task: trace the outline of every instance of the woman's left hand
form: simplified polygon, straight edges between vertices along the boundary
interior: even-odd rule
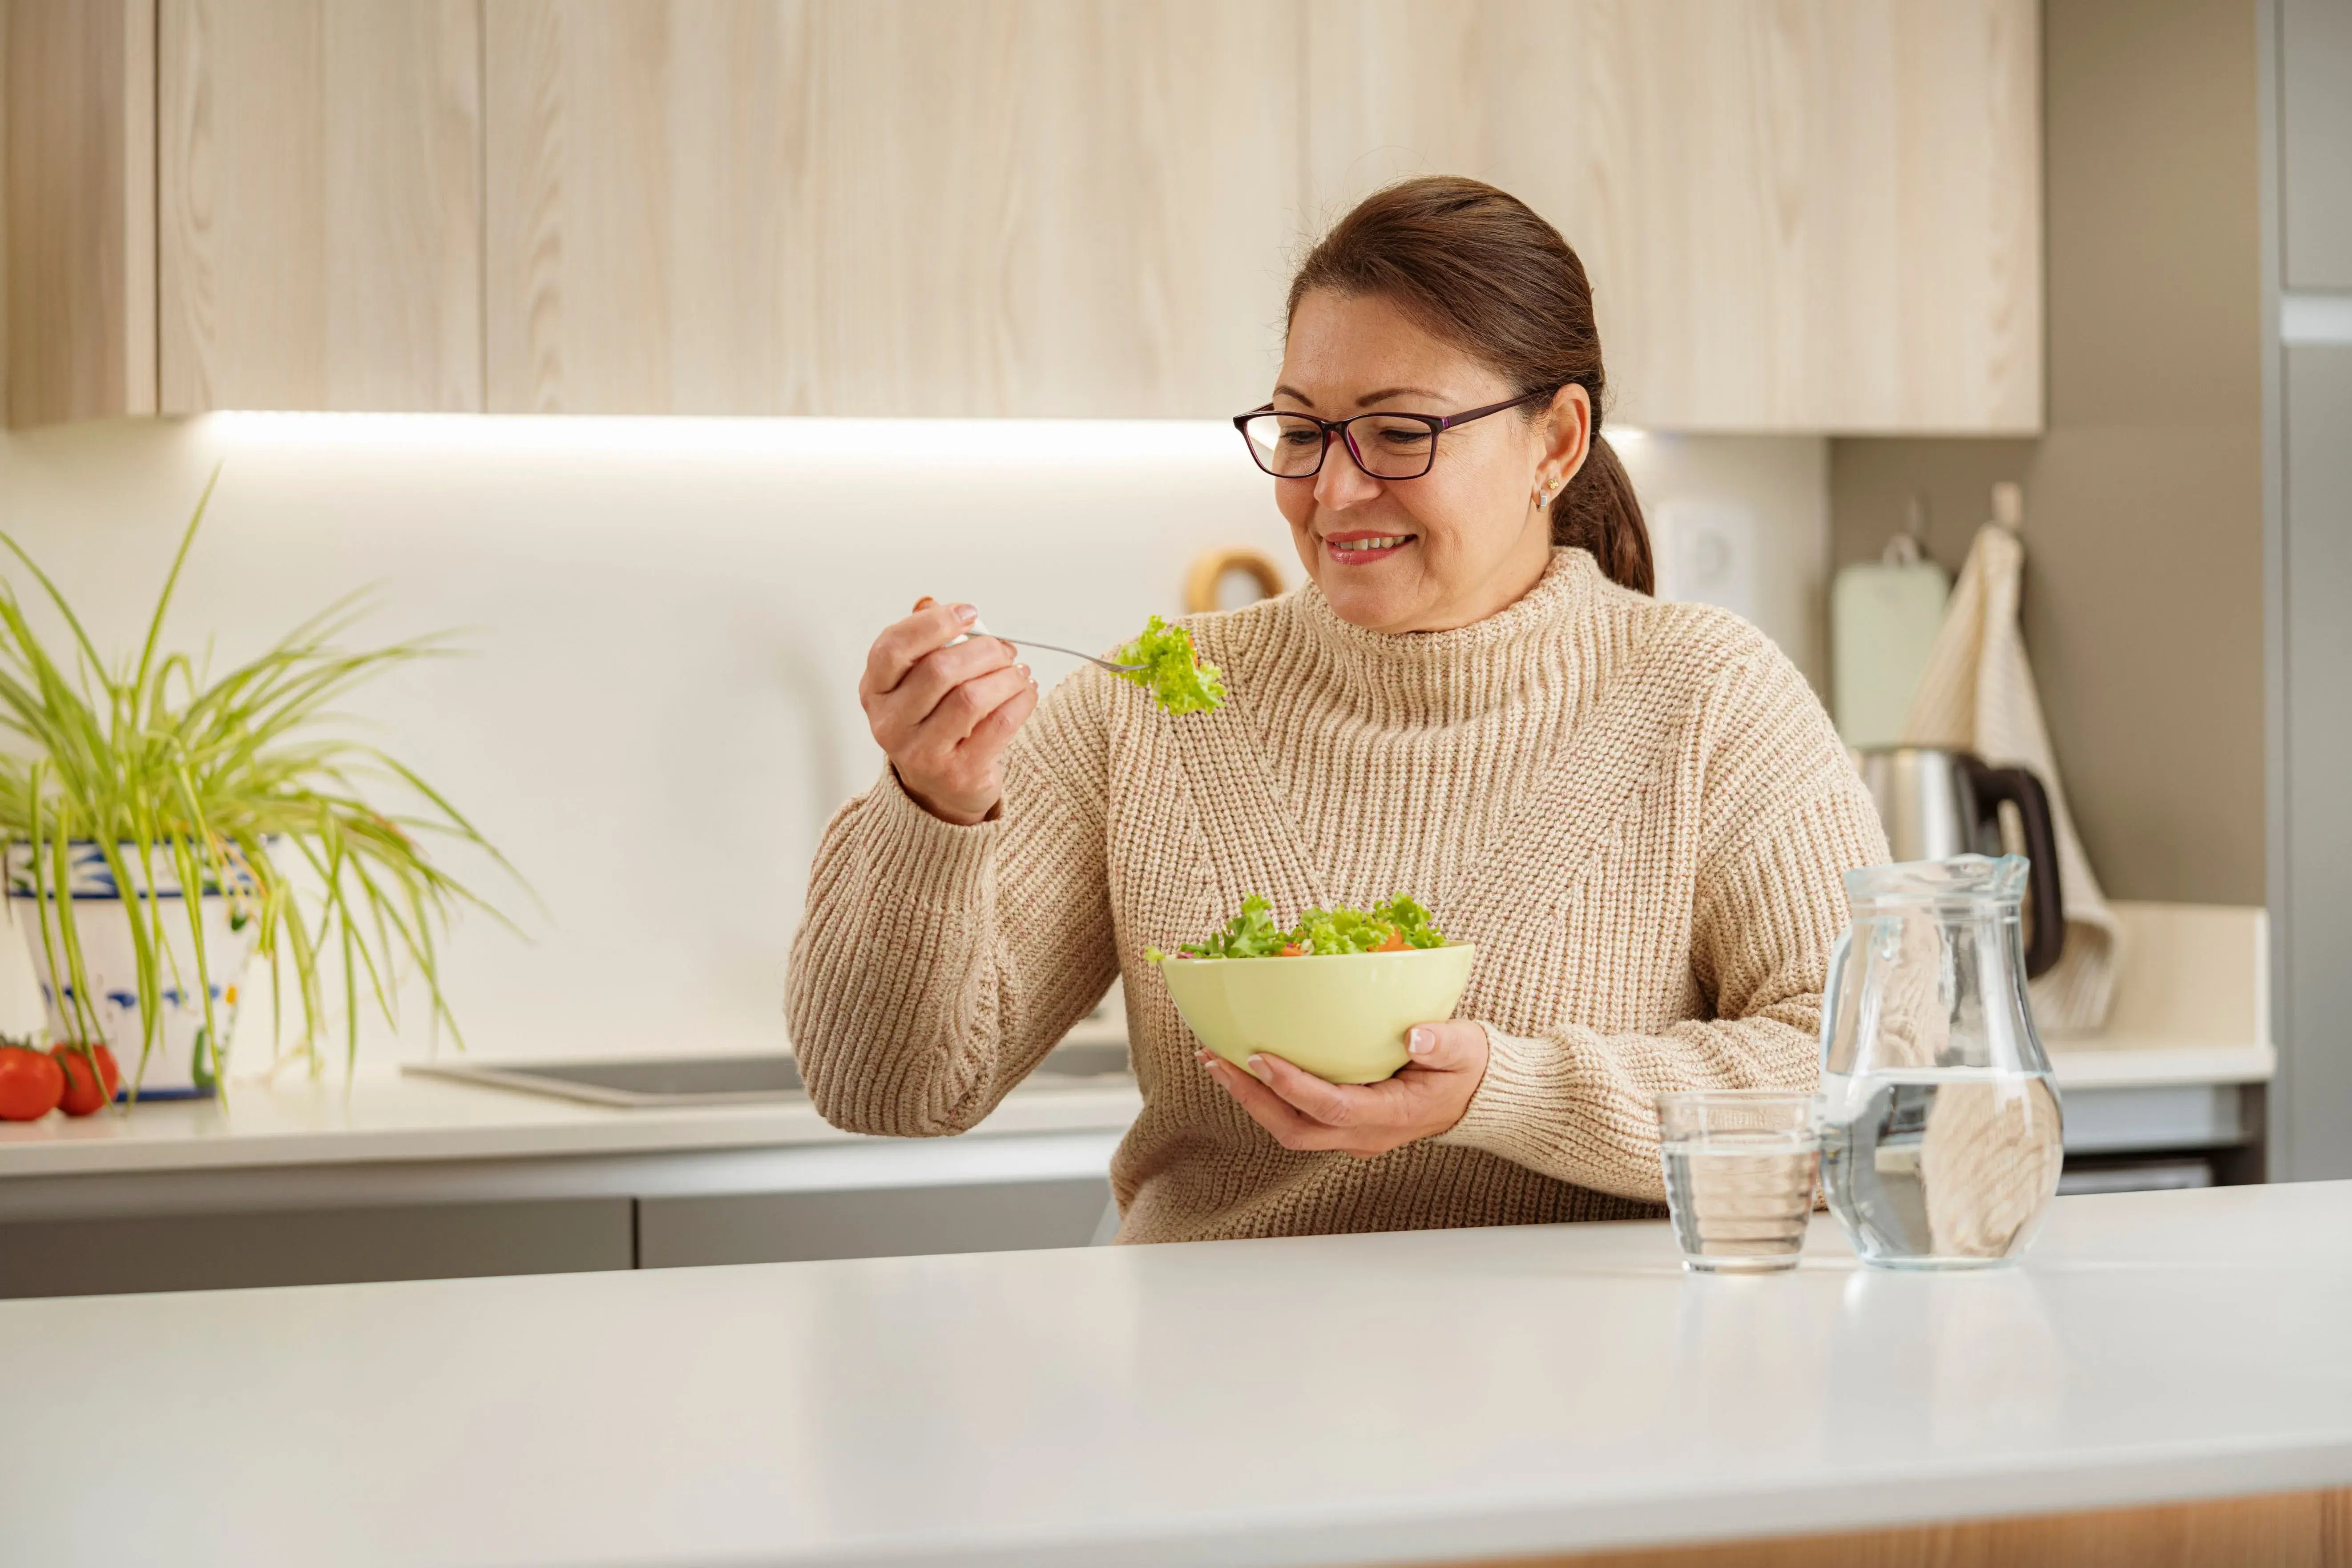
[[[1366,1160],[1451,1130],[1461,1119],[1483,1079],[1489,1055],[1486,1030],[1475,1022],[1452,1021],[1419,1025],[1409,1033],[1410,1062],[1387,1080],[1363,1086],[1334,1084],[1266,1052],[1252,1056],[1249,1073],[1202,1049],[1196,1056],[1212,1077],[1286,1148],[1303,1151],[1335,1150]]]

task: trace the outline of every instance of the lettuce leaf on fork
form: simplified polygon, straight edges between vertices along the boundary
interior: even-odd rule
[[[1151,616],[1143,633],[1110,656],[1115,663],[1142,666],[1118,676],[1149,690],[1159,706],[1172,715],[1212,710],[1221,706],[1227,695],[1218,667],[1200,662],[1188,628],[1169,624],[1157,615]]]

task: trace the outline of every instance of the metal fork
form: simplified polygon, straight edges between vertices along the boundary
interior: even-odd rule
[[[1142,664],[1124,665],[1078,650],[1026,639],[1001,637],[1002,640],[1013,643],[1018,647],[1035,648],[1056,652],[1085,660],[1111,672],[1124,674],[1141,670],[1149,667]]]
[[[973,636],[987,636],[1019,647],[1052,651],[1085,660],[1113,673],[1121,674],[1135,672],[1149,668],[1144,664],[1123,665],[1076,649],[1029,639],[1013,638],[982,628],[953,640],[950,646]]]

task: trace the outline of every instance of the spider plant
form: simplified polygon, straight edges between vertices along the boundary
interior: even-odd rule
[[[102,856],[131,927],[141,1019],[140,1073],[157,1041],[164,988],[191,979],[203,999],[205,1037],[218,1045],[212,972],[192,893],[180,943],[166,928],[157,883],[227,897],[234,927],[257,921],[256,952],[268,955],[273,1011],[282,1022],[287,979],[299,1005],[300,1053],[316,1071],[320,1037],[340,1021],[348,1064],[356,1047],[364,996],[396,1028],[399,972],[413,971],[430,993],[432,1025],[464,1044],[440,984],[439,949],[454,914],[468,904],[504,918],[435,861],[434,847],[473,846],[509,876],[513,870],[447,799],[380,747],[347,736],[331,705],[378,675],[453,651],[440,635],[349,651],[340,643],[364,613],[367,591],[347,596],[296,627],[268,651],[214,678],[204,663],[162,646],[167,612],[218,478],[215,468],[180,541],[135,658],[107,664],[63,594],[12,536],[0,542],[46,596],[71,637],[63,658],[41,639],[12,584],[0,578],[0,855],[28,845],[30,889],[50,974],[71,980],[59,1005],[79,1041],[101,1038],[71,888],[71,846],[88,846]],[[320,977],[340,963],[342,1013],[334,1020]]]

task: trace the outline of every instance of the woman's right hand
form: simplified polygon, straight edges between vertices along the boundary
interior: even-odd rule
[[[983,633],[950,647],[978,618],[973,606],[938,605],[925,599],[913,614],[887,628],[873,645],[858,694],[875,740],[883,748],[907,793],[930,814],[950,823],[970,826],[989,817],[1003,799],[1003,761],[1013,738],[1040,699],[1036,683],[1011,644]]]

